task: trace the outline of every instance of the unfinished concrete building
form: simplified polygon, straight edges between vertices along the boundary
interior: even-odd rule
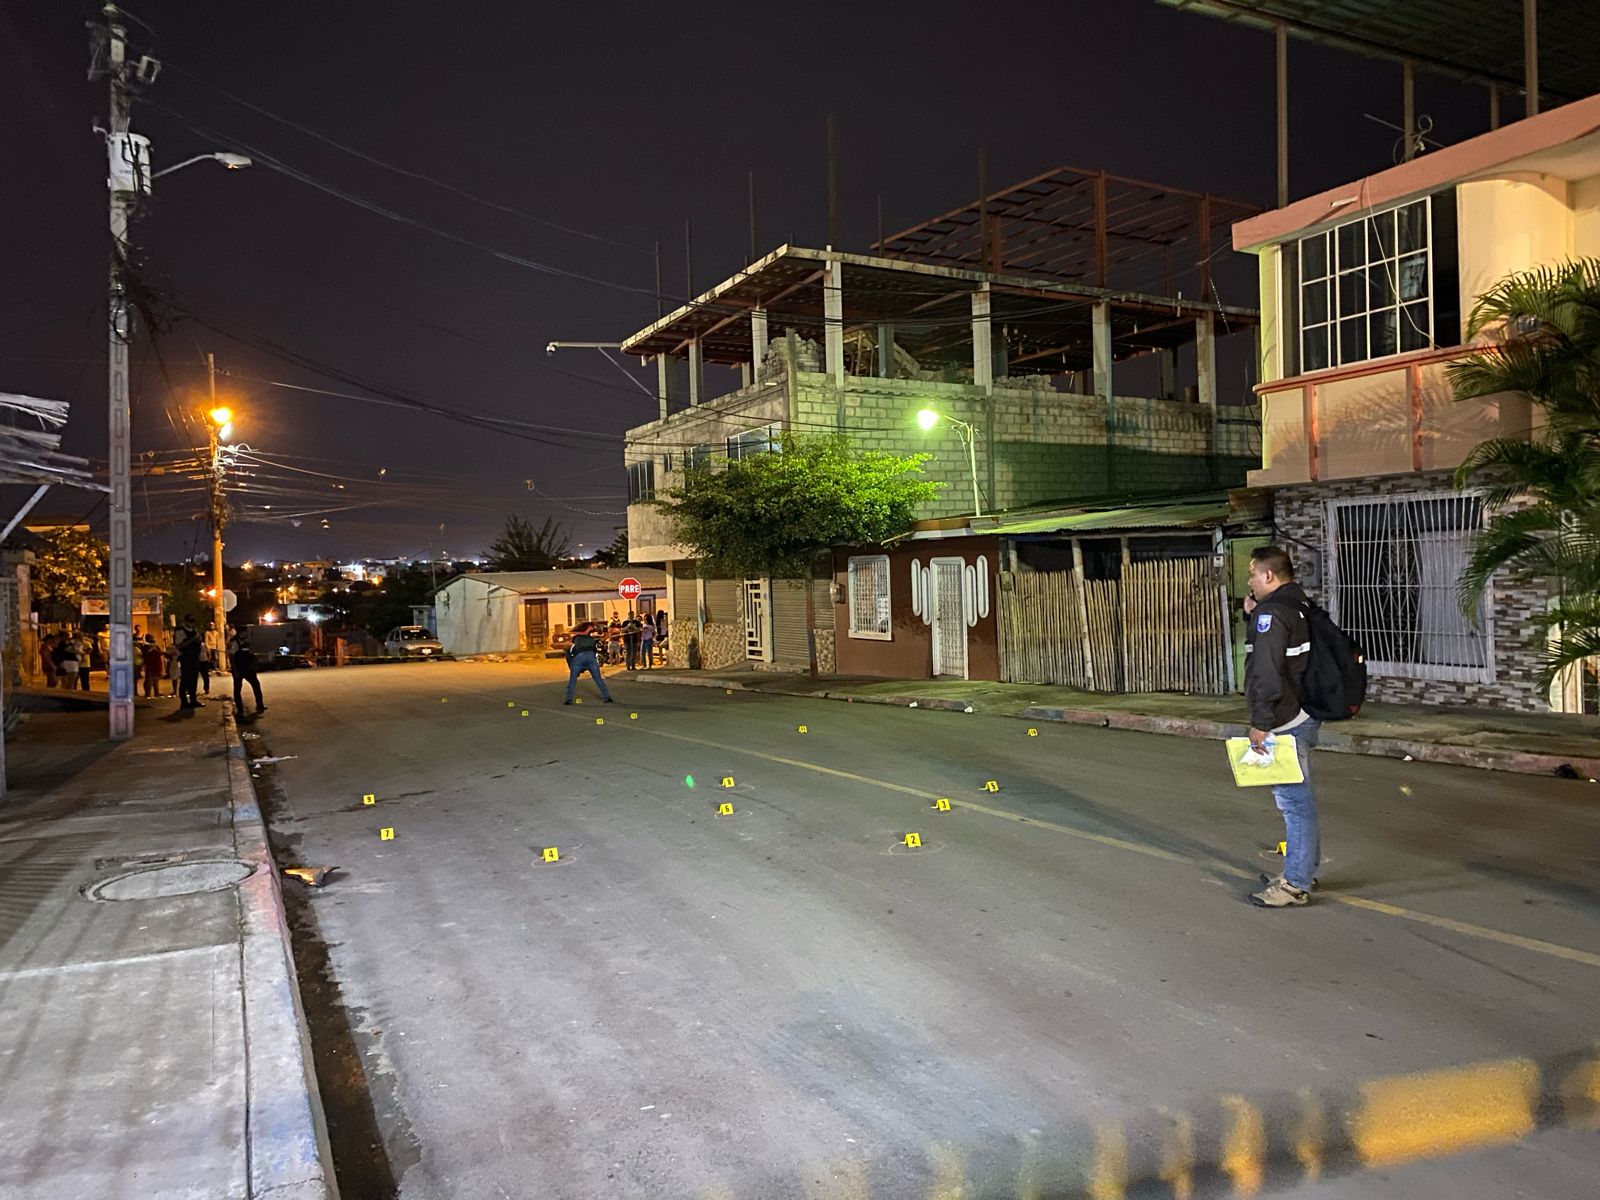
[[[1249,205],[1094,171],[1061,167],[885,238],[869,255],[783,245],[624,341],[623,350],[657,363],[660,418],[627,433],[630,555],[635,562],[666,562],[677,661],[715,667],[742,660],[794,669],[808,665],[814,647],[820,670],[831,669],[834,626],[827,579],[815,580],[809,627],[804,585],[797,581],[702,579],[662,513],[647,501],[672,484],[687,464],[766,451],[783,430],[844,433],[861,447],[933,455],[926,474],[946,485],[924,516],[950,518],[1091,500],[1114,502],[1218,491],[1241,483],[1259,460],[1258,413],[1242,373],[1224,395],[1217,372],[1218,339],[1255,336],[1257,312],[1220,303],[1211,273],[1227,255],[1230,224],[1258,211]],[[714,397],[706,386],[707,369],[737,368],[737,386]],[[927,432],[915,420],[925,407],[945,418]]]

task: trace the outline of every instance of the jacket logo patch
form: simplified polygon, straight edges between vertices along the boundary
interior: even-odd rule
[[[1264,633],[1270,630],[1272,623],[1272,615],[1264,613],[1257,616],[1256,631],[1259,633]]]

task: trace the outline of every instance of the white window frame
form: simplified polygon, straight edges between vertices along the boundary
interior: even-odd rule
[[[1298,374],[1334,369],[1437,346],[1435,319],[1433,196],[1425,196],[1330,226],[1320,232],[1295,239],[1293,246],[1295,253],[1295,359]],[[1370,291],[1365,305],[1358,311],[1344,312],[1340,300],[1341,277],[1358,270],[1366,277],[1373,266],[1384,265],[1395,296],[1395,304],[1373,307]],[[1328,331],[1328,361],[1317,368],[1307,366],[1305,299],[1308,286],[1320,283],[1327,287],[1327,313],[1324,321],[1313,323],[1313,328]],[[1398,213],[1421,204],[1424,222],[1424,245],[1420,251],[1400,252]],[[1400,297],[1400,263],[1422,253],[1425,297],[1407,302]],[[1344,265],[1340,255],[1340,232],[1358,224],[1362,225],[1368,243],[1360,265]],[[1378,355],[1372,352],[1373,316],[1393,312],[1395,323],[1395,348]],[[1341,327],[1345,321],[1360,318],[1365,322],[1364,353],[1347,358],[1342,354]],[[1373,225],[1384,217],[1396,222],[1391,254],[1381,258],[1372,257]],[[1426,343],[1420,347],[1403,347],[1403,324],[1414,319],[1407,311],[1425,303],[1426,327],[1418,329]],[[1325,273],[1308,280],[1305,268],[1307,243],[1320,239],[1326,240]]]
[[[736,461],[759,454],[772,452],[777,449],[781,423],[773,422],[766,425],[745,429],[725,439],[725,450],[728,461]]]
[[[1468,502],[1475,500],[1482,505],[1483,493],[1470,490],[1465,492],[1449,491],[1417,492],[1335,498],[1324,501],[1328,613],[1365,649],[1369,673],[1378,676],[1440,681],[1493,682],[1496,676],[1495,606],[1492,582],[1481,601],[1476,628],[1483,638],[1483,663],[1478,666],[1410,661],[1391,661],[1380,657],[1384,647],[1374,644],[1370,633],[1349,626],[1358,619],[1352,614],[1347,620],[1341,613],[1340,566],[1338,550],[1340,543],[1340,514],[1348,508],[1436,501]],[[1455,605],[1455,580],[1451,580],[1445,602]],[[1396,631],[1399,636],[1423,636],[1420,628],[1415,631]],[[1480,530],[1488,518],[1486,505],[1480,515]]]
[[[888,641],[893,641],[892,608],[892,585],[888,554],[852,556],[847,558],[846,606],[848,615],[848,637],[854,639]],[[856,624],[857,611],[856,606],[858,564],[875,564],[881,580],[881,596],[874,595],[874,609],[881,607],[887,612],[887,630],[867,629],[858,628]]]

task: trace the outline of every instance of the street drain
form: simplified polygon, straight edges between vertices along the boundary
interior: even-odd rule
[[[234,859],[216,859],[159,865],[122,873],[88,886],[83,892],[89,900],[107,902],[141,900],[188,895],[216,891],[237,885],[252,873],[253,867]]]

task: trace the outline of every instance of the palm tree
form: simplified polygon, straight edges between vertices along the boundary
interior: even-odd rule
[[[1546,685],[1567,667],[1600,653],[1600,259],[1588,258],[1509,275],[1479,299],[1469,319],[1468,340],[1490,339],[1472,355],[1448,369],[1457,400],[1479,399],[1510,392],[1524,395],[1545,414],[1545,430],[1532,440],[1493,439],[1476,446],[1456,471],[1457,486],[1482,482],[1493,515],[1475,541],[1459,586],[1464,611],[1475,613],[1490,578],[1502,568],[1521,578],[1549,578],[1556,586],[1556,597],[1540,623],[1555,636],[1543,666]]]
[[[535,528],[529,520],[517,515],[508,516],[503,532],[490,546],[488,552],[488,567],[494,571],[514,571],[541,570],[554,567],[568,555],[569,535],[553,518],[547,518],[541,527]]]

